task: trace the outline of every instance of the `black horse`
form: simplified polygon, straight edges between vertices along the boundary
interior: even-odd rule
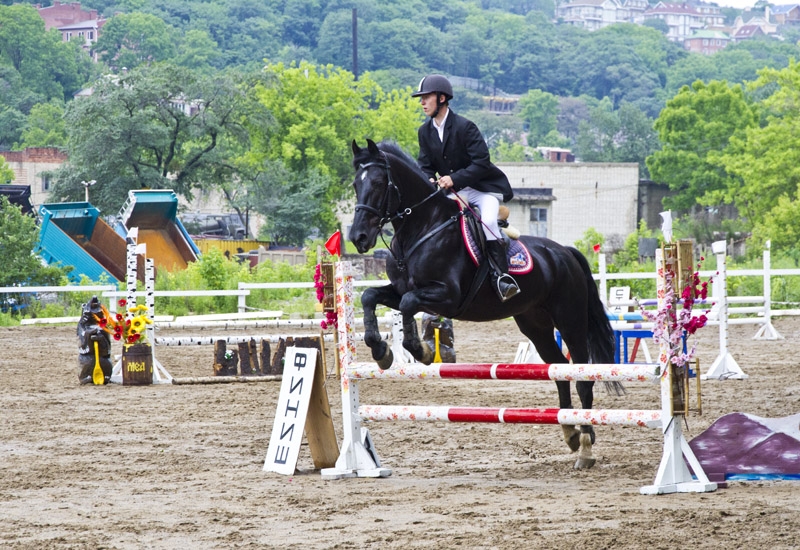
[[[414,315],[420,311],[457,319],[480,322],[513,317],[522,333],[533,343],[546,363],[569,363],[554,337],[554,329],[558,329],[574,363],[614,363],[614,336],[587,261],[577,249],[563,246],[545,238],[524,236],[519,240],[529,252],[535,266],[529,273],[515,276],[521,290],[519,295],[504,303],[500,301],[486,276],[486,269],[476,266],[465,246],[459,221],[464,214],[458,205],[424,175],[413,159],[394,143],[368,141],[365,149],[352,142],[357,203],[349,237],[361,254],[374,247],[385,226],[390,223],[394,231],[386,268],[391,284],[366,289],[362,295],[365,333],[364,340],[381,368],[389,368],[393,361],[391,349],[381,338],[374,308],[380,304],[402,312],[404,334],[403,346],[420,362],[430,365],[434,353],[419,337]],[[586,425],[577,430],[574,426],[563,426],[565,440],[573,451],[580,451],[574,468],[590,468],[595,462],[590,449],[596,438],[592,426]],[[594,381],[579,381],[576,385],[582,408],[592,409]],[[560,408],[572,408],[569,381],[557,381]]]

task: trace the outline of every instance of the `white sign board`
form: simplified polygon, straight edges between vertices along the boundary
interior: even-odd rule
[[[272,433],[263,470],[286,475],[294,474],[303,436],[314,378],[318,349],[306,348],[288,347],[286,351],[281,386]]]

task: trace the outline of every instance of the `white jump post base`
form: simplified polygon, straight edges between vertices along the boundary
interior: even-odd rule
[[[712,250],[716,256],[718,274],[714,281],[713,294],[717,302],[719,323],[719,337],[720,353],[711,366],[708,372],[701,377],[702,380],[715,379],[719,380],[736,379],[745,379],[749,376],[744,373],[728,350],[728,304],[726,282],[726,255],[726,241],[717,241],[712,244]],[[767,303],[770,297],[766,297]]]
[[[351,383],[348,371],[355,357],[354,324],[354,314],[352,304],[353,287],[350,266],[350,262],[335,262],[335,273],[336,303],[338,320],[337,329],[339,338],[338,349],[340,360],[340,379],[343,415],[343,440],[339,456],[334,467],[321,470],[322,478],[328,480],[356,477],[388,477],[392,473],[390,469],[382,468],[380,460],[374,448],[368,429],[361,426],[361,418],[348,412],[358,408],[358,386]]]

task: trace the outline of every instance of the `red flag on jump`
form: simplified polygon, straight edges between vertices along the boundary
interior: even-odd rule
[[[341,235],[340,231],[336,231],[335,233],[331,235],[325,244],[326,250],[332,255],[341,256]]]

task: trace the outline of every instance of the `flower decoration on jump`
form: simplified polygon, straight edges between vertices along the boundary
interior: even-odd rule
[[[121,313],[111,313],[105,306],[101,306],[103,313],[103,317],[99,318],[98,322],[101,328],[110,334],[116,341],[121,341],[125,344],[146,343],[146,330],[148,325],[152,324],[152,320],[147,317],[148,306],[140,305],[128,308],[126,299],[120,299],[117,305],[125,310],[125,316]]]
[[[644,318],[654,323],[653,334],[654,340],[658,342],[667,339],[669,346],[671,363],[677,367],[687,366],[693,358],[696,350],[696,343],[692,344],[691,348],[684,352],[683,340],[685,335],[690,336],[706,325],[708,320],[707,315],[710,310],[706,310],[698,316],[693,313],[694,305],[698,302],[705,302],[708,295],[708,281],[701,281],[699,274],[701,263],[697,263],[697,271],[692,274],[691,281],[685,285],[678,302],[675,295],[676,277],[674,270],[665,268],[666,291],[658,308],[655,312],[646,310],[640,305],[640,310]],[[704,257],[700,257],[700,262],[704,261]],[[679,302],[681,307],[677,308]]]
[[[325,306],[327,297],[325,292],[326,282],[326,278],[323,274],[321,264],[317,264],[315,268],[314,280],[314,284],[318,301]],[[338,318],[335,310],[329,309],[324,309],[325,318],[320,323],[321,329],[326,330],[330,327],[336,328],[338,325]]]

